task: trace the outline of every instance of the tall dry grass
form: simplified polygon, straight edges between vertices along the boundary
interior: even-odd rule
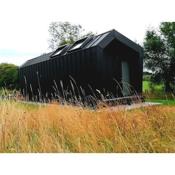
[[[131,110],[130,111],[116,110],[113,108],[108,108],[95,110],[85,109],[85,108],[54,104],[50,105],[40,105],[36,106],[26,105],[16,102],[7,100],[0,103],[0,152],[175,152],[175,106],[167,107],[169,106],[155,106]]]

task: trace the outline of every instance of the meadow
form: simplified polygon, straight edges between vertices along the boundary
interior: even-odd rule
[[[145,152],[143,153],[152,152],[175,152],[175,105],[170,106],[166,105],[160,106],[151,106],[143,108],[128,110],[112,108],[108,107],[94,110],[85,108],[67,105],[53,104],[44,105],[40,104],[29,104],[19,102],[12,100],[2,100],[0,103],[0,152],[11,153],[33,153],[44,152],[51,153],[73,152],[80,153],[78,152],[92,153],[107,152],[112,153]]]
[[[143,94],[146,98],[145,99],[146,102],[152,102],[161,103],[163,105],[167,105],[172,106],[170,105],[175,105],[175,95],[171,93],[168,94],[164,92],[164,87],[162,83],[159,84],[151,83],[151,81],[146,79],[146,80],[143,81]]]
[[[0,152],[3,153],[71,153],[139,153],[166,152],[175,152],[175,96],[172,94],[167,94],[163,93],[163,85],[159,84],[159,85],[154,84],[150,86],[150,81],[143,81],[143,93],[147,102],[158,102],[162,105],[143,107],[129,110],[125,110],[124,108],[111,107],[106,105],[101,105],[94,109],[86,107],[64,104],[66,105],[59,104],[58,102],[45,104],[39,103],[30,103],[18,100],[19,99],[0,99]],[[12,92],[3,89],[1,92],[1,97],[6,97],[10,94],[15,94],[14,90]]]

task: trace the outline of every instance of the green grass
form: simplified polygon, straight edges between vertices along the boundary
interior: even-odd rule
[[[149,86],[149,81],[143,81],[143,91],[146,92],[144,91],[149,91],[150,87]]]
[[[147,80],[144,80],[143,83],[143,92],[150,91],[163,91],[164,86],[162,85],[164,84],[156,84],[152,83],[151,85],[151,82]]]
[[[167,99],[168,100],[164,99],[147,99],[144,101],[149,102],[161,103],[162,105],[166,105],[171,106],[175,105],[175,100],[171,99],[173,100]]]
[[[145,100],[146,102],[150,102],[161,103],[162,105],[171,106],[175,105],[175,99],[169,95],[164,93],[163,88],[164,88],[163,84],[156,84],[152,83],[148,80],[144,80],[143,83],[143,93],[144,93],[146,98]]]

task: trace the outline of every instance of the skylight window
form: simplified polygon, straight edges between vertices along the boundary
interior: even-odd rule
[[[70,51],[81,48],[81,46],[82,46],[84,42],[87,38],[85,38],[76,42],[75,43],[70,50]]]
[[[63,46],[59,48],[50,56],[53,57],[59,55],[64,49],[66,46]]]
[[[71,50],[77,49],[81,47],[83,43],[84,42],[82,42],[78,44],[74,46],[73,46]]]
[[[55,56],[60,54],[62,50],[61,48],[60,50],[53,54],[52,56]]]

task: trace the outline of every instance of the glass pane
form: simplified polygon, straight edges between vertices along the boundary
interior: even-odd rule
[[[84,39],[74,44],[72,48],[69,50],[74,50],[80,48],[84,42],[87,38]]]
[[[74,46],[71,50],[80,48],[83,43],[83,42],[80,43]]]
[[[60,54],[63,49],[63,48],[57,51],[57,52],[52,55],[52,56],[56,56],[56,55]]]

